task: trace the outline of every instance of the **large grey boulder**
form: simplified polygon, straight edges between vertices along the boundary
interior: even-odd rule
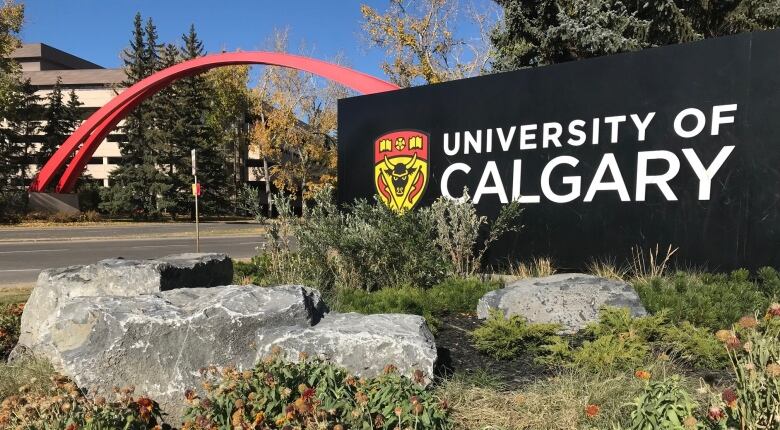
[[[114,387],[135,386],[136,393],[148,395],[159,402],[163,410],[176,420],[184,410],[184,389],[200,387],[199,370],[210,365],[221,366],[234,365],[240,368],[252,368],[258,356],[258,334],[268,330],[277,332],[294,331],[310,326],[320,319],[323,306],[318,292],[298,286],[259,287],[230,285],[216,288],[181,289],[133,297],[104,296],[71,298],[56,309],[56,321],[47,333],[42,333],[32,352],[51,360],[56,369],[69,376],[92,395],[110,396]]]
[[[394,314],[361,315],[356,313],[338,314],[327,314],[316,326],[291,329],[279,328],[259,331],[257,339],[259,347],[258,358],[268,354],[274,345],[279,346],[288,359],[296,359],[301,352],[314,356],[318,356],[340,365],[361,376],[371,377],[380,374],[389,363],[396,366],[401,373],[411,377],[415,370],[421,370],[428,378],[432,377],[437,354],[434,339],[423,317],[414,315]]]
[[[184,389],[200,387],[200,369],[208,366],[250,368],[277,344],[294,361],[300,352],[323,357],[361,376],[375,376],[388,364],[394,364],[402,374],[411,375],[418,369],[431,378],[436,355],[434,340],[422,317],[409,315],[329,314],[317,290],[293,285],[270,287],[228,285],[232,277],[232,262],[222,254],[187,254],[156,260],[104,260],[93,265],[46,270],[41,274],[22,317],[22,335],[11,359],[29,354],[48,359],[56,368],[94,396],[109,396],[115,387],[134,386],[137,394],[154,397],[175,424],[184,410]]]
[[[605,306],[628,308],[633,316],[643,316],[647,314],[635,290],[625,282],[588,275],[575,273],[573,274],[560,274],[544,277],[523,279],[512,283],[503,288],[489,292],[478,301],[477,314],[479,318],[487,318],[491,309],[498,309],[507,316],[520,315],[533,323],[560,323],[566,333],[573,333],[585,327],[588,323],[598,321],[598,311]]]
[[[31,294],[22,317],[19,350],[32,346],[41,336],[41,331],[46,331],[53,321],[52,317],[61,301],[79,297],[114,296],[132,297],[180,288],[191,287],[210,287],[231,284],[233,273],[232,261],[227,255],[219,253],[205,253],[201,254],[187,253],[151,260],[106,259],[93,264],[43,270],[39,275],[36,286]]]

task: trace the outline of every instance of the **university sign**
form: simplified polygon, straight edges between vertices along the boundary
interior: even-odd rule
[[[466,187],[480,213],[494,218],[502,206],[515,199],[525,207],[522,232],[501,242],[491,259],[548,255],[564,266],[576,267],[594,257],[626,257],[632,246],[679,245],[684,262],[719,269],[768,265],[780,266],[780,43],[780,31],[747,34],[582,61],[344,99],[339,104],[339,198],[342,202],[375,197],[395,211],[403,212],[443,197],[459,199]]]

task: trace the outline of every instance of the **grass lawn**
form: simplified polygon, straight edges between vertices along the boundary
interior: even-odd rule
[[[33,287],[32,286],[26,287],[0,287],[0,306],[3,306],[7,304],[13,304],[26,302],[29,297]]]

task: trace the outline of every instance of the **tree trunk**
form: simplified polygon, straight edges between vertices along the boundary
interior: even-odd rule
[[[270,178],[268,162],[267,158],[263,156],[262,162],[263,160],[263,173],[265,184],[266,200],[267,204],[268,216],[270,219],[272,216],[273,210],[271,198],[271,193]]]

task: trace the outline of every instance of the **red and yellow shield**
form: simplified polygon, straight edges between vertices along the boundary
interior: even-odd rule
[[[396,131],[384,134],[374,141],[375,164],[374,181],[380,200],[388,207],[398,213],[402,213],[413,208],[423,195],[428,182],[428,153],[429,137],[427,133],[411,130],[406,131]]]

